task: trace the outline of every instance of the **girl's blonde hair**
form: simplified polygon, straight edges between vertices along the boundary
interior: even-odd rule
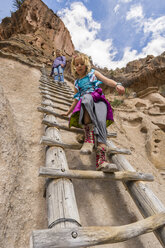
[[[82,53],[77,53],[77,54],[73,56],[71,64],[71,71],[72,75],[76,78],[78,78],[78,75],[76,71],[75,63],[75,59],[77,58],[81,58],[84,63],[84,64],[86,67],[86,74],[88,74],[91,70],[91,64],[90,60],[88,56]]]

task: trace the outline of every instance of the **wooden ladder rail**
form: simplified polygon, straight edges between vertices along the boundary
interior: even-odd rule
[[[164,224],[164,214],[159,212],[165,212],[165,209],[162,203],[159,201],[159,199],[154,195],[154,193],[145,186],[146,185],[140,182],[125,181],[123,182],[129,193],[129,192],[132,198],[133,198],[137,206],[144,217],[150,216],[150,215],[153,215],[153,216],[149,217],[146,219],[142,221],[137,222],[137,226],[136,223],[133,223],[133,224],[127,225],[125,227],[128,226],[129,229],[129,226],[130,226],[130,228],[135,228],[133,226],[136,226],[137,229],[134,230],[136,234],[136,230],[138,232],[138,225],[140,225],[141,222],[145,223],[142,229],[145,229],[146,227],[144,227],[144,226],[147,226],[147,221],[149,221],[150,222],[150,225],[148,227],[150,231],[154,231],[154,232],[164,248],[165,247],[165,235],[164,235],[164,230],[165,230]],[[72,234],[72,237],[70,236],[71,229],[65,229],[61,231],[61,235],[64,236],[66,235],[64,243],[60,245],[58,243],[60,243],[61,242],[61,236],[59,235],[59,231],[56,236],[57,242],[55,242],[54,236],[52,237],[52,240],[54,240],[55,244],[53,247],[64,248],[64,247],[87,247],[89,245],[97,245],[102,243],[114,243],[115,237],[113,236],[113,227],[101,227],[101,230],[100,227],[98,227],[98,234],[100,232],[100,236],[102,241],[99,242],[99,238],[98,237],[97,238],[95,232],[96,231],[97,227],[78,228],[72,230],[75,230],[75,232],[74,231],[71,233]],[[125,170],[128,171],[128,170],[134,172],[136,171],[133,168],[128,162],[122,155],[113,155],[111,158],[113,162],[116,163],[120,167],[121,170]],[[43,235],[43,232],[45,232],[45,237],[48,235],[48,237],[47,238],[50,238],[51,235],[51,232],[47,230],[39,231],[35,233],[35,241],[37,241],[38,238],[38,244],[42,245],[42,241],[41,241]],[[71,241],[73,240],[74,237],[76,239],[77,237],[76,230],[79,232],[79,236],[83,237],[81,243],[78,244],[79,243],[73,242],[72,245],[68,243],[69,242],[69,239]],[[125,235],[125,230],[121,229],[124,228],[125,229],[124,227],[116,227],[117,229],[115,229],[115,235],[116,235],[116,231],[119,228],[119,232],[122,233],[122,230],[123,230],[124,233],[123,235]],[[157,223],[157,219],[159,219],[159,220],[162,218],[162,224],[159,223],[159,225],[156,228],[154,224],[156,222]],[[108,146],[111,147],[111,149],[116,149],[114,145],[112,142],[109,142]],[[121,240],[121,237],[115,242],[120,242],[128,239],[128,237],[122,240]],[[147,231],[141,232],[141,233],[139,232],[139,235],[147,232]],[[104,236],[107,236],[103,238],[105,239],[104,242],[103,242],[102,234]],[[92,235],[94,237],[95,241],[92,240]],[[153,228],[151,228],[151,223],[153,223]],[[90,235],[91,244],[88,235]],[[41,247],[41,246],[35,246],[35,248]],[[105,229],[105,230],[103,230],[103,233],[99,231]],[[54,233],[52,229],[52,235],[54,235]],[[68,243],[68,246],[65,246],[66,243]],[[155,213],[159,213],[157,215],[154,215]],[[112,233],[112,235],[109,234],[110,231]],[[104,232],[108,232],[106,235]],[[84,233],[86,233],[86,236],[84,236]],[[68,242],[66,242],[66,239],[68,239]],[[158,229],[158,227],[161,227],[161,228]],[[97,239],[97,242],[96,242],[96,239]]]
[[[46,184],[46,200],[47,204],[48,222],[48,228],[55,230],[61,228],[68,228],[81,226],[80,221],[74,190],[73,185],[70,179],[61,178],[63,179],[47,179]],[[63,169],[68,169],[68,166],[64,150],[59,147],[47,147],[45,157],[45,167],[49,167]],[[58,141],[62,141],[61,140],[60,134],[57,128],[53,127],[49,127],[47,126],[45,130],[45,135],[50,138],[52,138]],[[45,118],[49,121],[51,121],[58,124],[55,117],[49,114]],[[30,246],[32,248],[36,247],[33,243],[32,237],[31,235]],[[42,73],[46,78],[46,72],[45,68],[42,68]],[[47,99],[47,103],[51,105],[51,101]],[[47,108],[51,111],[53,110],[52,106]]]
[[[146,218],[146,217],[151,216],[158,213],[163,212],[165,211],[165,207],[162,203],[157,197],[149,188],[150,187],[146,186],[144,182],[134,181],[125,181],[127,182],[123,182],[124,186],[125,186],[140,212],[141,212],[142,216]],[[135,171],[135,170],[125,157],[122,155],[116,154],[118,155],[115,155],[111,156],[112,161],[117,164],[120,170],[131,171]],[[154,231],[154,233],[160,242],[163,248],[164,246],[165,248],[165,226],[163,226],[163,227]],[[108,146],[113,149],[115,149],[115,146],[112,141],[108,141]]]

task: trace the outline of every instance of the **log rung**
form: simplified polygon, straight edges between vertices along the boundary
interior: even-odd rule
[[[82,179],[94,179],[111,180],[130,181],[153,181],[154,179],[153,175],[139,172],[124,171],[120,171],[111,173],[101,171],[85,170],[71,170],[59,169],[44,167],[40,167],[39,172],[39,176],[47,177],[51,178],[55,178]]]
[[[108,155],[123,154],[127,155],[131,155],[131,151],[129,149],[117,148],[113,149],[111,148],[107,148],[107,151]]]
[[[64,149],[67,149],[80,150],[82,146],[82,144],[75,143],[71,144],[68,144],[56,141],[52,139],[48,138],[45,136],[44,135],[41,139],[40,143],[48,146],[60,147]]]
[[[71,105],[71,104],[61,101],[54,99],[56,98],[51,97],[48,95],[44,95],[43,98],[47,99],[60,104],[65,105],[70,107]]]
[[[71,87],[66,84],[68,83],[65,82],[61,83],[63,82],[58,82],[53,80],[55,79],[50,79],[49,82],[63,88],[71,89]]]
[[[31,238],[31,247],[34,248],[46,248],[44,247],[51,248],[49,247],[56,248],[64,248],[68,247],[72,248],[77,247],[85,247],[122,242],[141,235],[147,233],[152,232],[165,225],[165,211],[154,215],[142,220],[127,225],[119,226],[104,226],[78,227],[61,229],[57,231],[52,229],[40,230],[33,231]]]
[[[73,96],[74,92],[70,92],[66,90],[64,90],[57,88],[49,86],[46,86],[47,89],[48,87],[48,89],[56,91],[58,94],[58,92],[61,93],[71,96]],[[42,87],[46,87],[42,84],[40,86]]]
[[[56,100],[57,99],[63,100],[69,103],[73,103],[73,100],[69,99],[66,98],[68,97],[64,97],[58,96],[58,92],[57,94],[51,93],[50,93],[47,91],[41,91],[41,93],[43,97],[45,96],[54,97],[52,98]]]
[[[48,108],[39,107],[36,109],[40,112],[42,112],[48,114],[54,115],[56,117],[69,121],[69,117],[63,116],[53,111],[46,109]]]
[[[45,85],[49,85],[55,88],[62,89],[69,92],[73,92],[73,90],[69,87],[64,87],[63,85],[63,88],[60,84],[60,86],[54,83],[48,82],[47,82],[44,80],[40,79],[39,81],[43,84]]]
[[[50,89],[47,87],[43,87],[39,86],[39,90],[40,88],[42,94],[43,90],[45,92],[53,93],[55,95],[59,95],[67,98],[72,100],[74,98],[68,94],[62,93],[58,91],[58,92],[55,90]]]
[[[65,109],[55,105],[56,104],[50,103],[49,103],[42,101],[41,105],[48,107],[52,107],[56,109],[63,110],[61,111],[67,112],[68,109]],[[41,112],[43,112],[42,110]]]
[[[64,149],[80,150],[82,146],[82,144],[76,143],[69,144],[60,142],[57,141],[46,137],[47,136],[43,136],[40,143],[48,146],[60,147]],[[117,148],[115,149],[113,149],[113,154],[120,154],[120,153],[124,154],[128,154],[127,151]]]
[[[56,92],[58,92],[66,94],[72,96],[74,92],[72,92],[68,91],[70,92],[57,88],[50,85],[46,85],[42,83],[42,85],[41,83],[39,87],[44,87],[45,89],[45,87],[52,90],[56,90]]]
[[[70,128],[66,126],[57,124],[57,123],[52,122],[45,119],[43,119],[42,124],[52,127],[54,127],[64,130],[71,132],[77,133],[84,134],[84,130],[79,128]],[[113,133],[108,133],[107,136],[110,137],[117,137],[117,133],[115,132]],[[115,152],[112,154],[116,154]]]

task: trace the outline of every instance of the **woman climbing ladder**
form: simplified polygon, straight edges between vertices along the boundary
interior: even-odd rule
[[[98,87],[102,83],[115,88],[119,94],[124,94],[125,90],[121,83],[118,83],[104,76],[99,72],[95,70],[91,69],[91,64],[89,58],[85,54],[79,53],[72,59],[71,68],[73,76],[76,78],[74,92],[75,92],[74,99],[73,103],[67,112],[62,115],[67,116],[72,113],[70,120],[70,126],[83,127],[85,134],[85,138],[84,143],[80,151],[82,155],[83,154],[89,154],[93,151],[94,145],[94,134],[97,140],[96,159],[96,170],[106,170],[108,167],[108,171],[111,172],[117,171],[117,168],[115,164],[111,164],[105,160],[106,147],[107,133],[106,127],[110,125],[113,121],[113,117],[112,110],[110,104],[106,99],[102,92],[102,89]]]
[[[62,56],[62,54],[60,50],[58,48],[56,51],[56,57],[54,61],[52,66],[52,70],[50,76],[53,76],[54,73],[54,79],[57,83],[58,82],[64,83],[64,69],[66,64],[66,60],[65,56]]]

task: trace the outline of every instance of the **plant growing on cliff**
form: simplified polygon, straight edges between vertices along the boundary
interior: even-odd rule
[[[116,98],[111,102],[111,106],[113,107],[117,107],[120,106],[123,102],[124,101]]]
[[[16,10],[18,10],[24,1],[25,0],[14,0],[13,3],[13,8]]]

